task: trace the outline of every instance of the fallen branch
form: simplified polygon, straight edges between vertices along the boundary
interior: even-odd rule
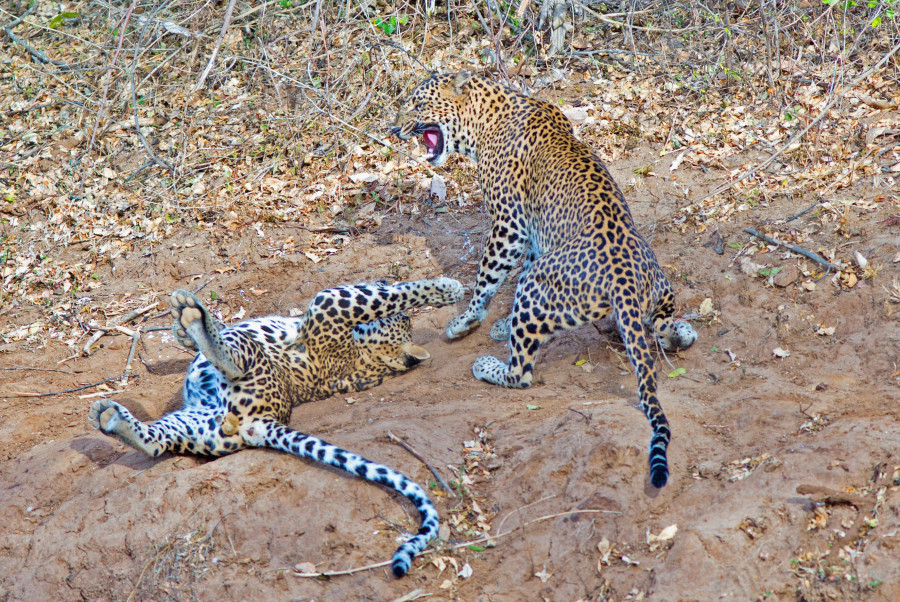
[[[208,63],[207,65],[191,92],[197,92],[203,85],[214,65],[225,35],[230,24],[236,0],[229,0],[224,19],[219,35]]]
[[[3,27],[3,29],[10,41],[23,47],[26,51],[40,62],[45,64],[50,63],[61,67],[65,69],[71,68],[67,63],[49,58],[41,51],[34,48],[13,34],[11,30],[18,25],[38,7],[36,2],[28,10],[19,17]]]
[[[446,482],[433,466],[426,461],[423,456],[416,451],[413,447],[395,435],[390,430],[386,433],[392,442],[396,443],[402,447],[417,459],[424,464],[444,488],[450,493],[454,495],[458,495]]]
[[[143,308],[133,310],[116,318],[111,321],[104,328],[98,328],[96,332],[92,335],[82,349],[82,355],[89,356],[91,347],[111,330],[115,330],[117,326],[130,321],[146,313],[157,306],[159,302],[155,302]]]
[[[783,246],[791,251],[802,255],[827,267],[832,270],[839,271],[842,269],[836,265],[831,263],[812,252],[793,245],[788,244],[777,240],[758,232],[751,228],[745,228],[744,232],[761,239],[771,244]]]

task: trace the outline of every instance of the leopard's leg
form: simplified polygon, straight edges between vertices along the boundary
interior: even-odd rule
[[[395,315],[411,309],[427,305],[438,307],[455,303],[463,297],[463,287],[458,281],[448,278],[436,278],[388,285],[380,284],[343,286],[325,290],[316,295],[308,307],[300,334],[302,340],[329,338],[348,342],[348,330],[352,327]]]
[[[227,343],[220,331],[220,323],[212,317],[197,297],[191,293],[183,290],[176,290],[170,298],[171,312],[174,318],[173,332],[179,340],[189,339],[195,343],[193,347],[201,352],[211,364],[229,379],[234,380],[245,376],[246,360],[240,352],[239,346]]]
[[[88,421],[91,426],[150,456],[156,457],[167,451],[178,453],[190,453],[219,456],[231,453],[243,447],[242,439],[237,433],[237,423],[230,423],[224,410],[217,411],[210,408],[196,408],[179,410],[169,414],[150,424],[139,422],[126,408],[115,402],[106,398],[93,402],[88,413]]]
[[[619,297],[613,300],[615,311],[615,321],[628,356],[634,368],[637,377],[640,408],[648,419],[652,429],[652,436],[649,448],[649,466],[651,483],[657,488],[663,487],[668,481],[667,447],[671,437],[670,427],[657,397],[657,381],[652,351],[640,314],[640,308],[636,299]]]
[[[651,317],[651,322],[653,330],[662,349],[666,351],[676,351],[690,347],[697,339],[697,332],[688,322],[674,320],[674,295],[670,287],[666,286],[659,296],[657,305]]]
[[[512,315],[512,309],[506,317],[498,319],[493,325],[490,331],[489,336],[494,340],[503,342],[508,340],[510,335],[510,319]],[[537,257],[536,251],[534,245],[529,245],[525,257],[520,275],[518,281],[522,282],[531,268]]]
[[[534,366],[540,346],[557,329],[574,328],[582,324],[602,318],[610,313],[610,306],[602,295],[590,289],[584,290],[584,286],[595,288],[597,283],[585,280],[576,261],[582,251],[577,247],[573,250],[558,250],[544,255],[537,259],[525,277],[518,284],[509,320],[510,332],[509,340],[510,356],[507,363],[490,356],[482,356],[473,364],[473,373],[476,378],[501,386],[512,388],[526,388],[532,383]]]
[[[354,475],[397,491],[413,503],[420,514],[421,526],[417,534],[400,546],[393,556],[392,570],[395,577],[402,577],[409,571],[413,557],[427,546],[428,542],[438,534],[439,518],[436,510],[423,488],[399,472],[311,436],[292,429],[270,418],[257,418],[243,423],[240,430],[244,440],[248,445],[271,448],[336,467]]]
[[[486,316],[489,303],[509,273],[521,258],[529,241],[525,232],[511,231],[505,219],[496,221],[493,226],[490,237],[485,247],[476,277],[476,282],[472,297],[465,311],[451,320],[447,325],[446,336],[451,339],[461,338],[469,334],[480,325]]]

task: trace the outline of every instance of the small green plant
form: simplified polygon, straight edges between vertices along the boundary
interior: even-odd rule
[[[277,4],[281,7],[284,8],[291,8],[292,4],[292,0],[278,0]]]
[[[67,19],[76,19],[80,17],[80,14],[75,12],[62,12],[51,19],[48,25],[49,29],[57,29],[60,25],[64,25]]]
[[[388,19],[384,19],[380,17],[376,17],[373,23],[375,27],[382,30],[387,35],[392,35],[397,29],[398,23],[405,26],[408,22],[408,16],[404,15],[400,15],[399,20],[396,16],[392,16]]]

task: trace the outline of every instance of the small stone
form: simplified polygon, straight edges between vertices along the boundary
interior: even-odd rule
[[[720,464],[714,461],[708,461],[701,464],[698,468],[698,472],[700,476],[706,478],[710,478],[716,475],[720,468]]]
[[[784,288],[796,282],[800,275],[799,269],[793,265],[787,265],[773,277],[773,282],[776,286]]]
[[[580,107],[571,107],[573,108],[564,109],[563,112],[569,120],[573,122],[575,125],[579,125],[585,121],[588,117],[588,113],[587,109]]]

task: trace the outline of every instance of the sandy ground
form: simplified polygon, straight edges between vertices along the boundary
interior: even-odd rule
[[[699,236],[673,225],[678,215],[663,182],[650,177],[647,184],[627,191],[634,212],[676,289],[680,313],[697,315],[706,298],[714,309],[694,321],[701,337],[693,348],[660,361],[661,400],[673,428],[670,484],[658,492],[648,485],[646,459],[649,427],[637,408],[635,379],[606,322],[555,335],[542,351],[535,386],[525,391],[504,391],[473,380],[469,367],[478,355],[507,353],[483,328],[460,342],[448,343],[442,330],[461,305],[414,314],[415,341],[429,349],[433,359],[373,390],[296,407],[290,424],[401,470],[424,485],[435,480],[423,464],[388,439],[388,430],[408,442],[449,481],[467,472],[463,496],[430,489],[445,522],[444,541],[402,580],[390,579],[384,567],[326,580],[298,577],[294,566],[336,571],[388,560],[397,543],[398,529],[416,528],[415,512],[403,499],[371,485],[286,455],[256,449],[219,459],[167,456],[152,460],[87,427],[86,412],[96,388],[48,397],[12,397],[17,393],[65,390],[122,373],[131,343],[124,335],[104,337],[92,357],[71,359],[68,348],[51,340],[38,349],[15,346],[0,355],[0,595],[10,600],[312,600],[393,600],[415,591],[431,600],[900,600],[900,523],[898,377],[900,334],[886,288],[897,273],[898,227],[883,223],[888,208],[851,214],[852,224],[840,235],[810,213],[792,223],[815,232],[823,246],[850,245],[882,268],[877,277],[842,290],[823,278],[811,292],[800,286],[802,262],[779,251],[753,258],[783,271],[776,285],[743,274],[730,245],[717,255],[710,230]],[[202,295],[227,316],[288,312],[328,286],[382,278],[411,279],[447,275],[471,284],[489,222],[479,212],[426,210],[419,215],[389,213],[378,228],[335,242],[337,251],[318,264],[299,254],[271,254],[251,228],[231,233],[180,231],[167,246],[137,249],[100,276],[105,285],[92,293],[99,303],[156,290],[162,303],[173,288],[194,288],[213,275]],[[165,331],[146,334],[127,387],[110,381],[108,393],[143,419],[153,419],[178,405],[180,384],[190,358]],[[799,199],[744,213],[717,228],[725,243],[749,241],[741,229],[796,214],[812,201]],[[266,225],[268,235],[306,240],[314,235],[291,225]],[[38,315],[34,307],[5,307],[5,319],[24,325]],[[489,322],[504,314],[513,290],[507,284],[492,306]],[[643,157],[612,166],[622,183]],[[450,549],[453,544],[475,540],[486,526],[497,540]],[[241,269],[217,273],[236,259]],[[166,326],[168,316],[148,323]]]

